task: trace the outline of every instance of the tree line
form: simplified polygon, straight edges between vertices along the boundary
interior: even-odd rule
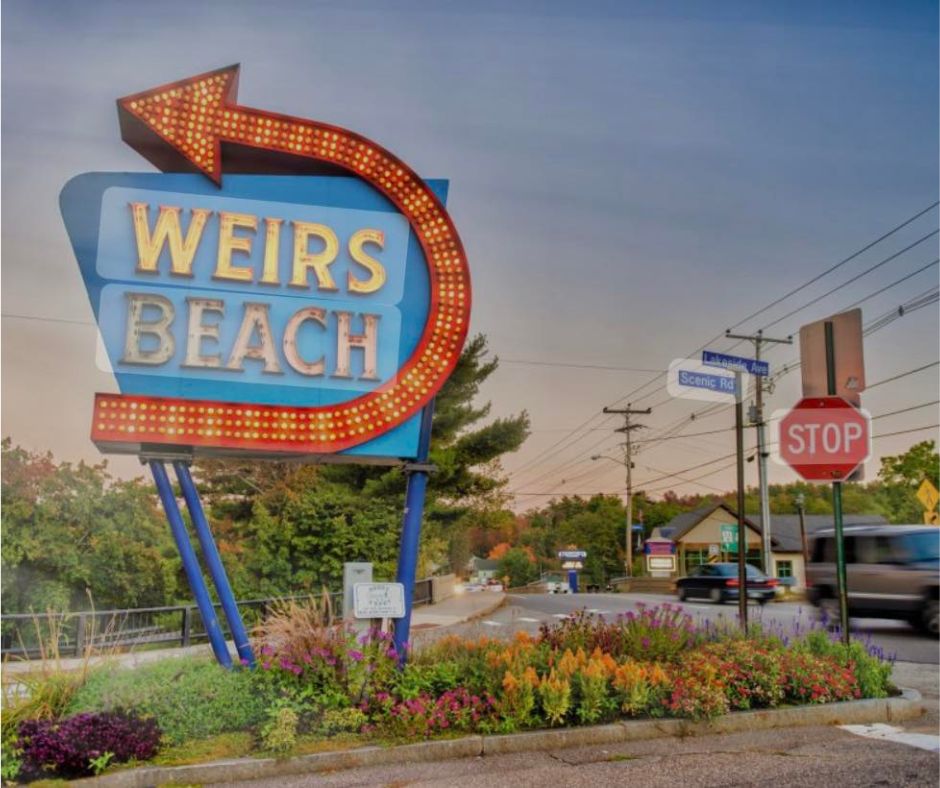
[[[2,592],[4,613],[159,606],[188,602],[190,595],[176,549],[150,479],[122,480],[111,477],[106,464],[57,462],[50,454],[26,451],[7,438],[2,443]],[[521,447],[530,430],[527,413],[491,420],[489,404],[477,404],[480,387],[499,367],[482,335],[469,341],[453,374],[436,398],[431,455],[436,471],[430,477],[419,559],[420,576],[452,570],[462,575],[471,556],[500,558],[502,573],[516,586],[558,566],[557,551],[573,545],[588,551],[584,582],[601,583],[623,572],[625,509],[619,496],[560,497],[520,515],[511,511],[500,457]],[[285,462],[201,460],[192,469],[237,598],[245,599],[338,588],[344,561],[372,561],[377,578],[392,579],[396,565],[406,479],[402,469],[359,465],[314,465]],[[895,457],[884,457],[878,479],[866,484],[844,484],[845,512],[880,514],[892,522],[921,522],[922,511],[914,493],[924,477],[939,483],[936,444],[928,440]],[[681,513],[719,499],[711,496],[682,496],[669,492],[656,499],[637,493],[633,506],[647,533]],[[807,514],[832,512],[829,485],[771,485],[771,511],[795,514],[797,493],[804,495]],[[758,513],[757,490],[747,490],[746,511]],[[732,492],[722,498],[734,506]]]

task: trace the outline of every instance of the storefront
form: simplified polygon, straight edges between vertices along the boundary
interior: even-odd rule
[[[661,535],[676,542],[679,575],[686,575],[700,564],[737,560],[737,540],[731,541],[729,537],[737,535],[737,514],[725,504],[718,503],[679,515],[660,529]],[[762,568],[761,535],[759,527],[749,519],[745,519],[747,538],[747,562]]]

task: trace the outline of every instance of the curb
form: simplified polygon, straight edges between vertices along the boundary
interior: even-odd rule
[[[146,767],[75,781],[76,785],[100,788],[143,788],[147,786],[241,781],[340,770],[371,766],[396,765],[461,758],[645,740],[673,736],[698,736],[777,728],[901,721],[920,717],[924,712],[920,692],[905,688],[899,697],[865,700],[770,710],[734,712],[710,722],[695,722],[680,719],[632,720],[597,726],[548,730],[493,736],[472,735],[457,739],[433,741],[390,747],[372,746],[343,751],[319,753],[280,760],[271,758],[257,759],[246,758],[175,767]]]

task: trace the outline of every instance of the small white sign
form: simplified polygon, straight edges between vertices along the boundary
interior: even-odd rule
[[[402,618],[405,614],[405,605],[404,586],[400,583],[356,583],[353,588],[354,606],[354,617],[362,619],[393,618]]]
[[[686,359],[674,359],[669,366],[667,377],[667,391],[672,397],[715,402],[735,402],[735,374],[719,367],[706,365],[699,359]],[[746,394],[748,376],[743,376],[742,384]]]

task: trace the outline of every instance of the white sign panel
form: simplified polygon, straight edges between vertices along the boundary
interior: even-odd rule
[[[667,376],[667,390],[672,397],[717,402],[735,402],[735,377],[734,373],[722,368],[706,365],[699,359],[681,358],[671,362]],[[744,376],[743,385],[746,389],[748,376]]]
[[[399,583],[356,583],[353,588],[354,606],[354,617],[362,619],[393,618],[402,618],[405,614],[405,605],[404,586]]]

